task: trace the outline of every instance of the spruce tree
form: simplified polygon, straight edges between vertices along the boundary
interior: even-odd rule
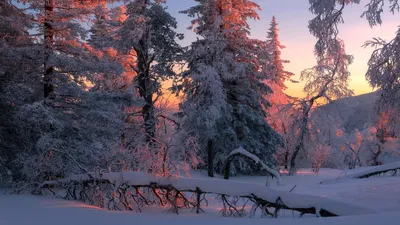
[[[284,82],[285,82],[290,79],[290,78],[293,74],[289,72],[285,71],[284,66],[285,63],[290,63],[288,62],[290,61],[281,59],[281,49],[283,49],[286,47],[280,43],[279,37],[279,33],[278,24],[275,16],[273,16],[267,36],[267,45],[271,47],[270,53],[272,57],[272,79],[275,84],[282,90],[284,90],[287,88]]]
[[[283,106],[290,103],[290,97],[283,92],[287,89],[285,82],[290,81],[293,74],[288,72],[284,69],[284,64],[289,63],[288,60],[281,59],[281,50],[286,47],[280,43],[279,37],[279,33],[278,24],[274,15],[267,35],[266,45],[266,49],[269,54],[269,58],[264,60],[268,63],[266,70],[269,74],[268,75],[268,83],[272,90],[272,93],[268,94],[266,97],[271,105],[267,110],[269,115],[268,119],[270,123],[276,131],[283,132],[284,128],[282,127],[285,121],[281,121],[283,117],[279,116],[282,114]]]
[[[132,67],[137,74],[135,81],[140,97],[143,99],[144,103],[140,113],[142,115],[146,137],[145,138],[147,143],[153,142],[156,137],[156,117],[155,104],[157,97],[161,95],[161,82],[174,76],[173,66],[176,61],[177,56],[182,53],[182,49],[176,41],[183,38],[183,35],[176,32],[177,24],[176,20],[166,11],[164,7],[155,1],[143,0],[135,0],[127,5],[127,18],[117,32],[117,48],[125,53],[135,52],[136,64]]]
[[[275,146],[281,143],[280,137],[268,124],[264,118],[266,114],[264,109],[268,104],[263,98],[263,94],[269,93],[270,88],[264,83],[260,71],[260,66],[257,60],[257,41],[249,39],[250,30],[247,19],[259,19],[256,10],[260,8],[256,3],[249,1],[223,0],[197,0],[198,5],[183,12],[192,17],[199,16],[193,20],[193,30],[203,38],[193,43],[186,59],[189,63],[189,69],[186,74],[187,82],[184,83],[186,98],[181,107],[183,114],[186,118],[183,126],[189,134],[197,138],[202,150],[202,155],[207,163],[209,176],[213,176],[214,171],[222,172],[225,160],[231,151],[241,146],[258,157],[270,166],[275,164],[272,155],[275,151]],[[238,159],[232,168],[232,173],[239,172],[250,173],[257,169],[253,167],[243,159]]]

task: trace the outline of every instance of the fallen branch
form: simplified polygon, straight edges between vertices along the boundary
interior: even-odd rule
[[[352,174],[347,174],[346,176],[338,178],[338,179],[355,178],[366,178],[371,177],[377,175],[384,174],[388,172],[393,172],[393,175],[396,175],[397,171],[400,170],[400,160],[399,162],[391,163],[383,165],[372,167],[370,169],[360,172],[350,173]]]
[[[255,155],[251,153],[244,149],[245,148],[240,147],[240,148],[233,150],[229,155],[226,161],[224,175],[224,179],[229,179],[230,171],[230,166],[232,162],[235,158],[240,156],[252,160],[256,165],[260,165],[263,170],[267,171],[267,175],[272,177],[276,177],[278,185],[280,184],[281,180],[281,179],[280,175],[278,171],[272,169],[264,163]]]

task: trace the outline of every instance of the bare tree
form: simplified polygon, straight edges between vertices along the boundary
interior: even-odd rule
[[[296,158],[300,151],[304,150],[306,137],[309,133],[309,121],[310,115],[314,107],[320,102],[330,102],[333,100],[352,95],[353,93],[348,87],[350,73],[348,70],[348,66],[352,61],[352,56],[345,54],[344,45],[341,40],[337,40],[335,48],[332,48],[330,52],[325,53],[322,57],[318,57],[318,65],[310,69],[307,69],[302,72],[300,79],[307,81],[303,90],[307,93],[307,97],[299,101],[297,105],[298,114],[297,122],[293,126],[300,130],[299,132],[294,150],[290,160],[290,168],[289,175],[294,175],[296,171]]]

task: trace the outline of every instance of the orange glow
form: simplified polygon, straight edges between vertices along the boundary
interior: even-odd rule
[[[83,208],[90,209],[103,210],[105,209],[96,206],[84,204],[79,202],[69,201],[60,201],[52,202],[54,201],[49,202],[45,201],[41,203],[41,205],[45,205],[52,208]]]
[[[83,204],[74,204],[74,207],[82,208],[95,209],[103,210],[104,209],[95,206]]]

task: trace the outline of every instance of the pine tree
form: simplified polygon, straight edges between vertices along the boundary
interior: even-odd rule
[[[257,156],[269,165],[275,165],[272,156],[276,145],[280,143],[280,138],[264,120],[265,112],[263,107],[269,104],[261,97],[271,89],[262,80],[266,78],[261,76],[257,59],[257,41],[252,40],[248,37],[250,29],[246,19],[259,19],[256,10],[260,8],[256,3],[249,1],[223,0],[197,0],[198,5],[183,12],[191,17],[200,16],[192,21],[194,31],[203,38],[193,43],[186,57],[189,64],[189,70],[186,74],[187,81],[184,85],[185,89],[186,99],[181,105],[182,112],[186,117],[183,127],[191,135],[196,137],[202,150],[202,155],[207,163],[209,176],[213,176],[214,170],[222,173],[224,163],[230,152],[240,146]],[[231,172],[241,171],[248,173],[256,170],[240,158]]]
[[[286,48],[280,42],[279,37],[279,33],[278,24],[274,15],[267,36],[266,47],[269,54],[267,59],[264,59],[267,64],[265,69],[269,78],[267,81],[272,90],[272,93],[267,95],[266,97],[271,105],[267,110],[269,116],[268,118],[270,123],[274,129],[282,134],[286,128],[282,127],[286,122],[281,120],[286,118],[281,116],[284,112],[285,105],[290,103],[291,98],[284,93],[287,88],[285,82],[290,81],[293,74],[284,70],[284,65],[290,61],[281,59],[281,49]],[[285,113],[288,113],[287,109]]]
[[[271,55],[273,59],[272,62],[272,70],[273,76],[272,74],[272,79],[276,85],[280,88],[280,92],[281,92],[287,88],[285,84],[285,82],[289,80],[293,74],[284,70],[284,65],[282,64],[289,63],[289,62],[290,61],[281,59],[281,49],[283,49],[286,47],[283,45],[281,45],[279,38],[279,33],[278,24],[274,15],[271,23],[268,34],[267,35],[267,45],[271,47]]]

